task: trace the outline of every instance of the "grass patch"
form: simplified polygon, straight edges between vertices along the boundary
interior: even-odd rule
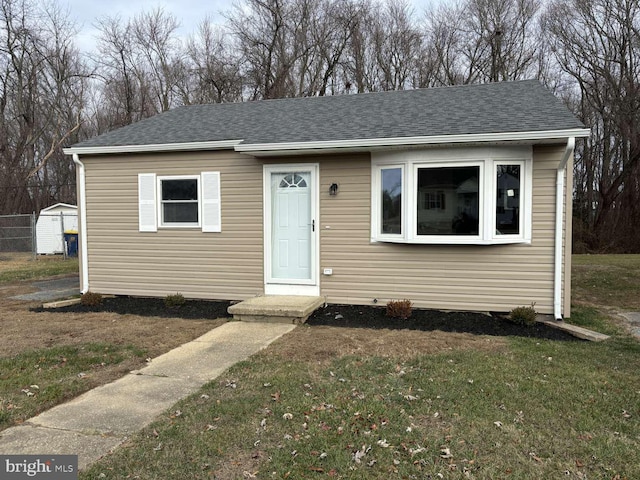
[[[72,398],[100,383],[95,380],[103,369],[119,364],[133,357],[144,358],[146,353],[134,347],[94,343],[81,345],[57,347],[30,351],[8,358],[0,358],[0,429],[19,423],[46,409]]]
[[[0,261],[0,284],[14,283],[19,281],[34,280],[46,278],[59,275],[77,274],[79,270],[78,258],[71,258],[65,259],[61,256],[39,258],[34,260],[31,256],[21,256],[23,257],[2,258]]]
[[[640,310],[640,255],[575,255],[572,257],[573,267],[572,276],[574,301],[593,305],[612,306],[632,310]]]
[[[392,478],[486,478],[640,478],[640,394],[636,380],[640,364],[640,344],[623,337],[599,344],[512,338],[504,351],[456,351],[401,360],[360,355],[335,358],[327,362],[287,360],[265,351],[233,367],[223,378],[204,387],[202,391],[172,408],[165,416],[133,438],[130,443],[82,473],[79,478],[170,478]]]
[[[569,323],[608,335],[619,335],[623,334],[620,328],[612,323],[611,319],[596,308],[584,305],[572,305],[571,312],[572,312],[571,316],[568,320]]]

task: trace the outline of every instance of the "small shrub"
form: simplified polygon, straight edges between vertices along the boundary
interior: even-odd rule
[[[185,298],[181,293],[177,293],[172,295],[167,295],[164,299],[164,303],[167,308],[177,308],[183,306],[186,302]]]
[[[412,312],[412,304],[410,300],[406,299],[402,300],[390,300],[386,305],[386,315],[392,318],[407,319],[411,316]]]
[[[80,302],[83,306],[87,306],[91,307],[100,305],[103,301],[103,295],[89,291],[81,296],[81,300]]]
[[[534,307],[536,303],[532,303],[529,307],[522,306],[512,309],[509,314],[509,319],[513,322],[517,324],[528,326],[535,324],[537,313]]]

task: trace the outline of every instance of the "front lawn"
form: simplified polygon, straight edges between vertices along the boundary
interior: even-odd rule
[[[228,373],[176,407],[117,451],[82,474],[80,478],[189,478],[193,479],[280,478],[422,478],[640,478],[640,421],[638,379],[640,368],[640,345],[626,337],[600,344],[514,338],[501,348],[444,351],[399,357],[381,357],[365,352],[315,361],[304,352],[294,353],[286,345],[300,335],[308,337],[313,327],[301,327],[266,351],[232,368]],[[428,336],[428,332],[406,332],[406,338]],[[318,340],[330,341],[331,336],[323,331]]]
[[[610,309],[636,306],[640,277],[636,274],[638,257],[575,258],[577,299],[571,320],[612,335],[605,343],[572,342],[535,338],[486,336],[435,331],[354,329],[328,326],[301,326],[176,406],[117,451],[82,473],[80,478],[181,478],[206,479],[269,478],[422,479],[426,478],[517,479],[542,478],[590,478],[623,479],[640,478],[640,344],[607,315]]]

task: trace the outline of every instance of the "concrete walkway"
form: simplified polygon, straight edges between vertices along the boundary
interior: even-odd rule
[[[235,363],[243,360],[267,346],[275,340],[295,328],[296,325],[229,322],[188,343],[152,360],[149,365],[114,382],[94,389],[67,403],[55,407],[29,420],[23,424],[0,432],[0,453],[6,454],[78,454],[78,468],[85,468],[116,447],[133,434],[147,425],[181,399],[197,391],[204,384],[216,378]]]

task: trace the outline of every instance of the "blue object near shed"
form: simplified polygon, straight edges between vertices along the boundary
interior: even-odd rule
[[[64,234],[65,246],[67,256],[72,257],[78,257],[78,232],[75,230],[65,230]]]

